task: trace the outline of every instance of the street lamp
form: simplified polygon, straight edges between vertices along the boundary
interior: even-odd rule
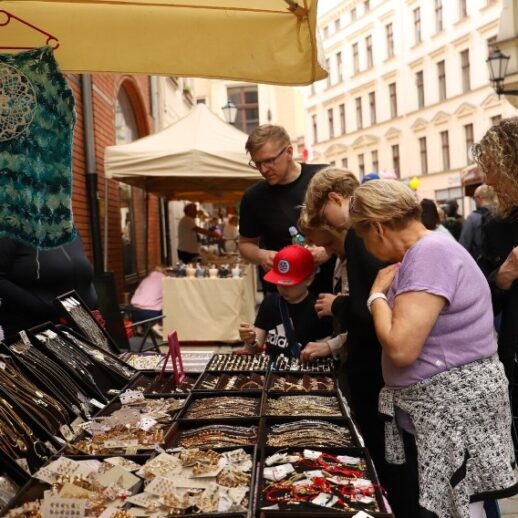
[[[230,124],[234,124],[236,120],[237,116],[238,109],[235,105],[235,104],[228,100],[226,104],[221,108],[223,112],[224,116],[226,122]]]
[[[486,61],[489,69],[490,79],[493,85],[495,91],[499,97],[503,94],[514,95],[518,95],[518,90],[504,90],[504,82],[508,64],[510,57],[502,53],[497,47],[490,55]]]

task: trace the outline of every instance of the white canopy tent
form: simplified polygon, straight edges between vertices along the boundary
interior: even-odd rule
[[[127,144],[107,147],[105,153],[105,167],[106,177],[118,180],[141,188],[151,193],[171,199],[189,199],[199,201],[234,200],[240,198],[245,188],[261,179],[261,175],[247,165],[249,160],[244,147],[248,136],[214,114],[203,104],[199,104],[187,115],[162,131]]]

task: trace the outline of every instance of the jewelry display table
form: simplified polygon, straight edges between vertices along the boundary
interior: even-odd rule
[[[243,275],[239,278],[203,278],[167,277],[162,280],[163,293],[164,335],[175,329],[181,341],[206,341],[235,342],[239,341],[238,327],[242,321],[253,322],[255,318],[255,306],[257,282],[255,268],[251,265],[246,265],[243,270]]]

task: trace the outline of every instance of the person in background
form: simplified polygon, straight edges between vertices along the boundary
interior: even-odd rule
[[[200,234],[211,237],[218,237],[215,233],[201,227],[196,224],[196,218],[198,213],[197,208],[195,203],[190,203],[184,206],[184,216],[180,219],[178,227],[178,256],[179,260],[185,263],[189,263],[199,256],[200,252],[200,245],[198,241],[198,234]]]
[[[265,273],[272,268],[275,253],[293,242],[289,230],[290,226],[296,226],[305,192],[311,178],[323,165],[299,164],[294,159],[294,150],[286,130],[279,126],[266,124],[258,126],[249,137],[245,147],[251,158],[249,165],[261,173],[263,179],[246,190],[241,201],[240,212],[240,227],[239,252],[247,261],[260,266]],[[327,292],[332,290],[333,261],[331,261],[322,247],[311,247],[311,251],[315,261],[320,268],[311,287],[312,293]],[[275,289],[268,283],[264,283],[263,287],[267,292]]]
[[[457,200],[451,199],[444,204],[442,208],[446,216],[443,222],[444,226],[458,242],[462,229],[463,224],[463,220],[462,216],[458,212],[459,206]]]
[[[498,124],[489,129],[479,143],[473,147],[473,155],[485,178],[485,183],[494,189],[497,201],[494,211],[494,217],[490,218],[484,227],[481,251],[478,263],[487,278],[491,291],[495,315],[501,315],[498,337],[498,355],[503,363],[510,386],[513,415],[518,417],[518,373],[516,359],[518,348],[518,175],[518,117],[501,120]],[[518,421],[515,416],[513,429],[516,450],[518,451]]]
[[[132,309],[133,320],[138,321],[146,320],[152,318],[162,315],[162,280],[165,276],[165,266],[159,265],[141,281],[131,299],[131,305],[137,309]]]
[[[495,194],[493,188],[485,184],[481,184],[474,192],[474,197],[476,208],[467,218],[462,228],[462,231],[458,242],[470,253],[476,261],[481,253],[482,237],[482,228],[485,222],[489,219],[491,212],[495,205]]]
[[[229,217],[223,228],[222,239],[223,237],[223,248],[226,253],[232,253],[236,252],[238,248],[239,232],[239,218],[234,215]]]
[[[241,323],[239,330],[240,338],[245,344],[245,349],[238,352],[259,352],[265,347],[267,353],[274,356],[282,354],[289,356],[297,355],[308,343],[329,338],[332,333],[332,322],[329,317],[319,318],[315,309],[315,297],[307,290],[314,278],[316,266],[311,253],[308,249],[299,245],[290,245],[280,250],[274,257],[273,266],[264,277],[266,281],[276,285],[279,294],[267,294],[260,306],[253,326],[245,322]],[[294,344],[290,343],[290,328],[293,332],[293,338],[298,346],[294,352]],[[283,308],[286,312],[285,319],[282,314]]]
[[[436,232],[445,234],[451,238],[454,238],[449,231],[442,225],[439,214],[438,208],[436,204],[433,200],[425,198],[421,200],[420,204],[422,209],[421,220],[424,226],[428,229]]]
[[[54,301],[56,297],[70,291],[74,290],[91,311],[98,308],[97,296],[93,283],[94,274],[92,266],[85,254],[81,239],[78,235],[75,239],[61,246],[51,249],[37,249],[7,237],[0,238],[0,323],[5,337],[9,337],[22,330],[50,321],[58,324],[61,313]]]
[[[482,273],[468,252],[456,242],[429,231],[421,222],[421,208],[413,192],[400,182],[380,180],[359,186],[350,203],[350,214],[353,226],[369,252],[381,260],[392,264],[379,272],[372,286],[367,303],[382,349],[382,363],[385,386],[380,393],[379,408],[386,421],[386,457],[387,461],[405,466],[410,482],[405,483],[408,500],[416,503],[412,516],[483,516],[483,499],[513,495],[518,492],[518,486],[513,469],[514,454],[511,436],[511,415],[504,369],[496,354],[490,291]]]
[[[349,291],[348,296],[337,297],[331,306],[333,315],[339,320],[342,332],[346,331],[344,372],[339,375],[342,389],[350,395],[351,408],[374,463],[382,486],[386,491],[391,507],[398,518],[415,518],[406,494],[404,473],[399,466],[393,466],[386,462],[384,454],[384,425],[378,414],[378,396],[383,384],[381,364],[381,347],[375,332],[372,318],[366,305],[372,283],[383,264],[367,252],[363,243],[354,230],[350,228],[349,203],[359,183],[355,175],[346,169],[330,167],[316,173],[308,186],[301,215],[305,227],[320,228],[332,227],[337,233],[347,231],[344,244],[344,253]],[[322,305],[317,307],[317,311],[323,310],[327,295],[317,299]]]

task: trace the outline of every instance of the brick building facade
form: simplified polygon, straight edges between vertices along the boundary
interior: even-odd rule
[[[119,182],[109,179],[106,186],[104,171],[104,147],[116,144],[116,121],[117,98],[122,88],[129,99],[137,128],[137,139],[152,133],[153,123],[151,116],[149,76],[91,75],[92,89],[93,123],[95,154],[95,169],[97,173],[97,196],[99,207],[99,217],[101,232],[101,245],[106,264],[106,271],[113,272],[119,301],[123,300],[125,292],[132,291],[139,279],[161,261],[160,240],[159,199],[152,195],[148,195],[138,188],[130,188],[133,229],[133,240],[131,252],[133,259],[133,273],[124,273],[123,242],[121,227],[121,200]],[[88,194],[87,184],[83,94],[81,86],[81,75],[71,74],[66,77],[75,95],[77,119],[74,136],[73,161],[73,191],[72,198],[75,224],[83,240],[88,258],[94,263],[94,238],[91,221],[92,209]],[[104,271],[105,264],[95,264],[96,272]],[[147,204],[147,243],[146,240],[146,202]],[[104,233],[107,221],[107,235]]]

